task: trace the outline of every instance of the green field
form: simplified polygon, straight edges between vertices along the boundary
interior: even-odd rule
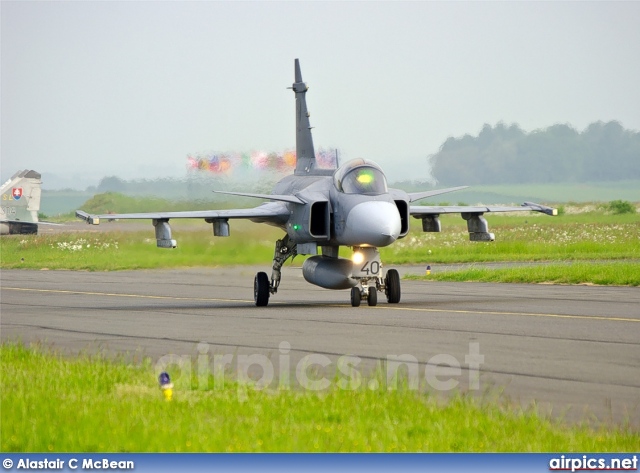
[[[48,216],[48,218],[69,213],[70,212],[82,207],[85,202],[93,196],[93,194],[85,191],[63,190],[58,190],[54,191],[43,189],[41,197],[40,210],[41,213]]]
[[[100,270],[113,270],[186,267],[253,264],[269,265],[272,260],[275,240],[281,237],[281,232],[263,225],[261,235],[256,231],[259,227],[246,222],[240,222],[232,228],[232,238],[214,238],[210,226],[200,222],[178,222],[174,227],[174,236],[178,241],[178,249],[157,249],[153,227],[149,223],[149,231],[130,231],[67,233],[47,235],[25,235],[1,239],[0,268]]]
[[[166,196],[151,196],[127,195],[116,192],[109,192],[97,194],[91,194],[84,192],[44,191],[41,204],[43,213],[55,217],[54,221],[76,221],[75,211],[81,209],[90,213],[114,213],[198,210],[219,209],[256,206],[260,200],[212,193],[208,200],[189,200],[182,198],[171,199]]]
[[[615,285],[624,286],[640,286],[640,262],[627,263],[623,262],[576,262],[569,264],[552,264],[529,267],[497,268],[467,268],[460,270],[427,275],[407,275],[407,279],[430,281],[473,282],[532,283],[577,284]]]
[[[465,190],[450,194],[452,200],[466,202],[471,204],[481,202],[486,204],[497,203],[515,203],[519,204],[525,201],[546,202],[559,204],[573,202],[585,203],[594,202],[604,202],[621,199],[636,202],[640,202],[640,181],[634,180],[612,182],[588,183],[529,184],[513,184],[473,186]]]
[[[383,261],[415,264],[504,261],[560,261],[614,259],[638,259],[640,255],[640,218],[639,214],[610,215],[598,210],[584,213],[570,214],[553,217],[537,214],[520,216],[486,215],[490,231],[495,233],[496,241],[490,243],[470,242],[464,221],[458,216],[441,217],[442,233],[422,233],[416,224],[410,235],[391,246],[381,250]]]
[[[68,359],[38,347],[27,348],[17,344],[5,344],[0,347],[0,363],[2,371],[0,449],[5,452],[379,452],[572,452],[580,451],[621,452],[637,451],[640,435],[629,427],[567,426],[539,415],[533,405],[528,409],[516,408],[505,400],[497,401],[491,395],[478,399],[459,394],[445,403],[424,392],[400,388],[396,390],[370,390],[366,382],[353,391],[338,388],[338,379],[327,391],[263,390],[227,379],[222,388],[211,380],[204,389],[187,381],[176,384],[173,401],[165,401],[156,383],[156,375],[150,362],[134,364],[86,356]]]

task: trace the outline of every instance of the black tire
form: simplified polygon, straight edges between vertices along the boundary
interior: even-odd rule
[[[377,290],[375,286],[371,286],[370,288],[369,286],[368,299],[367,297],[368,306],[376,306],[377,304]]]
[[[270,283],[267,274],[264,272],[258,272],[254,280],[254,300],[256,306],[267,306],[268,304],[270,293]]]
[[[400,278],[398,271],[394,269],[389,269],[385,278],[385,284],[386,288],[385,291],[387,298],[388,303],[399,303],[401,296]]]
[[[359,307],[361,302],[361,293],[359,288],[354,286],[351,290],[351,305],[354,307]]]

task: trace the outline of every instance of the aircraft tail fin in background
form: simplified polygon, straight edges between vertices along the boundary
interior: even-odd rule
[[[315,152],[313,142],[309,117],[310,115],[307,108],[305,95],[308,89],[307,85],[303,82],[300,67],[299,60],[295,58],[295,81],[292,86],[296,99],[296,152],[297,160],[294,175],[314,175],[316,166]]]
[[[41,188],[41,174],[32,170],[24,170],[16,173],[9,180],[4,183],[0,189],[1,198],[0,221],[0,234],[14,234],[37,233],[38,213],[40,208]]]

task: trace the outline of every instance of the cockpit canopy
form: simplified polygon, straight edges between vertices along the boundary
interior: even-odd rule
[[[363,194],[372,195],[388,193],[386,178],[383,172],[375,163],[359,158],[350,161],[341,166],[334,174],[334,184],[338,190],[347,194]]]

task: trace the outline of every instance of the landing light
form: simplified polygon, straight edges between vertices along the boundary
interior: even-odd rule
[[[352,257],[352,259],[353,263],[358,264],[362,263],[364,260],[364,254],[360,252],[355,252]]]

